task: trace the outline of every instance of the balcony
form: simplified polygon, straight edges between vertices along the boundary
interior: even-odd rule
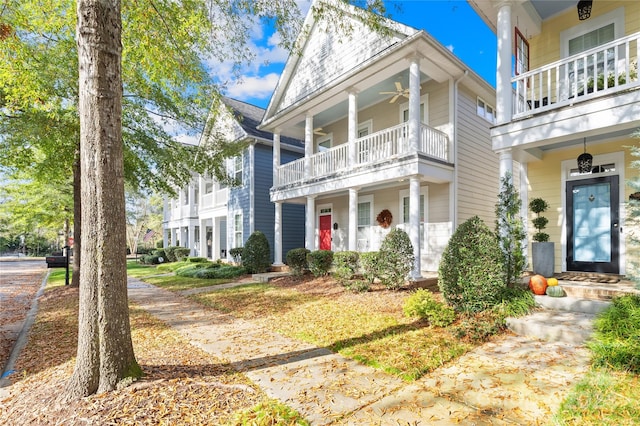
[[[640,55],[640,33],[636,33],[598,47],[519,75],[511,80],[514,89],[513,118],[516,119],[574,104],[595,98],[639,87],[638,70],[638,59]]]
[[[324,177],[348,170],[360,170],[380,163],[392,161],[404,155],[413,153],[408,142],[408,124],[404,123],[366,136],[356,140],[356,151],[355,164],[351,165],[349,161],[349,145],[344,143],[322,152],[284,164],[277,169],[277,186],[283,186]],[[452,162],[451,149],[448,136],[442,132],[421,123],[418,153],[436,161],[450,163]]]

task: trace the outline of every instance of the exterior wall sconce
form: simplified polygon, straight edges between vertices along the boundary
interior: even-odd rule
[[[333,229],[336,230],[338,229],[338,223],[336,222],[334,223],[333,224]]]
[[[580,154],[578,158],[577,157],[578,169],[579,173],[589,173],[592,168],[592,162],[593,158],[592,155],[586,152],[586,138],[584,138],[584,153]]]
[[[591,14],[592,6],[592,0],[580,0],[577,5],[577,8],[579,20],[585,20],[589,18]]]

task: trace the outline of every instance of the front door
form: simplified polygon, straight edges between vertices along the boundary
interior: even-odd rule
[[[600,272],[605,273],[619,273],[619,197],[618,176],[607,176],[582,180],[568,181],[566,190],[567,202],[567,269],[571,271]]]
[[[320,228],[319,237],[320,237],[319,248],[321,250],[331,250],[332,246],[331,225],[331,215],[321,215],[319,218],[319,230]]]

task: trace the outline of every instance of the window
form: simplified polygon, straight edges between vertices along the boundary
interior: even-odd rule
[[[243,247],[243,222],[241,213],[236,213],[234,216],[233,243],[233,247]]]
[[[488,104],[483,100],[481,98],[477,98],[477,115],[483,118],[493,124],[495,124],[496,120],[496,112],[494,107]]]
[[[364,122],[359,124],[357,131],[357,138],[361,138],[368,135],[372,133],[372,120],[368,120]]]
[[[515,28],[515,71],[516,75],[520,75],[529,71],[529,45],[526,39],[518,29],[519,28]]]
[[[243,184],[243,159],[242,155],[235,157],[232,161],[232,169],[231,174],[234,179],[235,185],[240,186]]]
[[[592,31],[569,40],[568,43],[568,50],[569,56],[583,52],[590,49],[607,43],[615,39],[614,22],[604,27]]]
[[[189,189],[187,186],[187,188],[183,190],[183,205],[188,205],[189,203]]]
[[[361,197],[358,203],[357,212],[357,251],[364,252],[371,250],[372,210],[373,199],[371,195],[366,197]]]
[[[214,183],[212,179],[208,177],[205,177],[204,180],[204,193],[207,194],[212,193],[213,191]]]
[[[428,124],[428,95],[426,94],[421,96],[420,113],[420,119],[423,124]],[[409,116],[409,106],[408,102],[400,105],[401,120],[403,123],[408,122]]]
[[[194,205],[198,205],[200,196],[199,192],[199,188],[200,187],[196,186],[194,188],[194,198],[193,203]]]
[[[331,148],[332,146],[332,134],[330,133],[331,134],[324,135],[318,138],[317,141],[317,152],[322,152],[327,150]]]

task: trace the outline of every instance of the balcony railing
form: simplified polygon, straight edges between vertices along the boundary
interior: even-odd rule
[[[602,95],[640,86],[638,75],[638,59],[640,55],[640,33],[635,33],[584,52],[519,75],[512,79],[512,84],[515,90],[514,111],[514,119],[540,112],[583,101]]]
[[[355,164],[351,165],[349,161],[349,145],[345,143],[306,158],[299,159],[280,166],[277,170],[277,186],[286,185],[302,181],[326,176],[353,168],[367,167],[373,164],[392,160],[400,155],[412,153],[408,142],[408,127],[407,122],[363,137],[356,140],[356,153]],[[420,131],[420,138],[418,152],[434,159],[450,163],[449,137],[443,132],[422,124]],[[308,174],[305,173],[305,164],[308,160],[309,167]]]

